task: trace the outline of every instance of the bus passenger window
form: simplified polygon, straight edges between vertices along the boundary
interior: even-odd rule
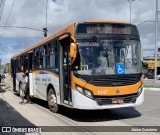
[[[50,67],[50,42],[47,47],[47,67]]]
[[[28,58],[26,54],[23,59],[24,59],[23,70],[23,72],[26,71],[26,70],[28,66]]]
[[[20,64],[20,57],[18,57],[17,62],[17,66],[16,71],[19,72],[20,72],[21,65]]]
[[[41,47],[40,50],[40,63],[39,68],[42,68],[43,63],[43,59],[44,53],[43,47]]]
[[[20,56],[20,61],[19,65],[20,69],[19,67],[19,72],[23,72],[24,69],[23,64],[23,56]]]
[[[57,42],[52,42],[50,56],[50,67],[55,67],[56,65],[56,56],[57,52],[55,51],[57,51],[56,46],[57,48],[56,43]]]
[[[44,53],[43,58],[43,67],[45,68],[46,67],[46,63],[47,51],[47,46],[45,45],[43,49],[44,52],[43,55]]]
[[[39,48],[35,50],[34,53],[34,59],[33,57],[34,61],[34,67],[35,69],[39,68],[39,63],[40,65],[39,58]]]

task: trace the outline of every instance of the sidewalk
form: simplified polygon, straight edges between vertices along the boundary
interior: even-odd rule
[[[0,130],[2,130],[2,127],[15,126],[34,126],[35,128],[35,125],[27,119],[19,112],[18,112],[16,108],[12,107],[14,106],[9,103],[11,102],[8,102],[8,98],[13,100],[15,96],[14,94],[13,97],[11,93],[10,96],[8,93],[12,92],[11,91],[10,87],[9,86],[1,85],[0,86],[0,124],[1,128]],[[0,132],[1,135],[9,134],[12,135],[25,135],[25,133],[4,133]],[[18,102],[16,99],[16,101],[12,101],[13,103],[16,102],[15,103],[17,102],[17,103],[16,107],[19,108],[25,107],[23,106],[18,104]]]

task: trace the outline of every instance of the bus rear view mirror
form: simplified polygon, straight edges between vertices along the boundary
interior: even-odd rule
[[[70,46],[70,54],[71,62],[70,60],[71,66],[74,62],[77,54],[77,45],[75,43],[71,43]]]

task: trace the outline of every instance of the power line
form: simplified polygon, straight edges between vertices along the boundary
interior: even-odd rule
[[[6,21],[5,26],[7,25],[8,21],[12,11],[15,1],[16,0],[13,0],[13,2],[8,16]],[[5,29],[5,27],[3,27],[0,38],[1,39],[4,31]]]
[[[1,0],[0,7],[0,20],[1,20],[4,8],[6,0]]]
[[[3,0],[1,0],[1,2],[0,2],[0,14],[3,12],[1,10],[2,10]],[[1,15],[0,15],[1,16]],[[1,17],[0,17],[1,18]]]
[[[30,27],[22,26],[13,26],[5,25],[3,26],[4,25],[0,26],[1,27],[3,27],[7,28],[5,27],[16,28],[22,28],[34,30],[38,31],[42,31],[43,33],[43,30],[38,29]]]
[[[48,12],[47,13],[48,5],[48,0],[46,0],[46,28],[43,28],[43,30],[38,29],[29,27],[21,26],[7,26],[8,21],[12,11],[15,1],[16,0],[13,0],[13,2],[8,16],[6,22],[4,26],[0,26],[1,27],[3,27],[0,37],[0,39],[1,39],[4,31],[6,27],[17,28],[22,28],[35,30],[39,31],[43,31],[44,32],[44,36],[47,37],[47,33],[48,29],[47,31],[47,26]],[[5,0],[5,1],[6,1],[7,0]]]

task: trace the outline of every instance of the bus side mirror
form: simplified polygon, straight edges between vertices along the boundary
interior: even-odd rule
[[[70,60],[71,66],[73,64],[76,58],[77,52],[77,45],[75,43],[71,43],[70,46],[70,54],[71,62]]]

